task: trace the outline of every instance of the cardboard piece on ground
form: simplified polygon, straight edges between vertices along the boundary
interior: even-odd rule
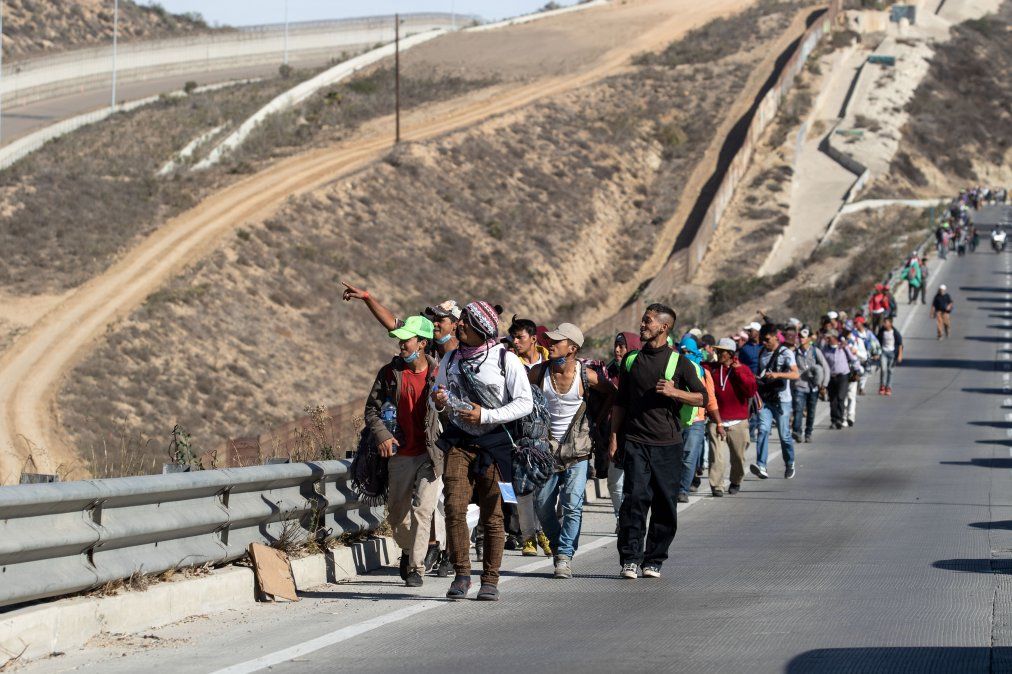
[[[290,561],[284,552],[258,543],[250,543],[249,552],[252,561],[258,588],[263,595],[295,601],[299,600]]]

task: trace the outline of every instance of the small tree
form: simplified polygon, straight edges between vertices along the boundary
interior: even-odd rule
[[[192,95],[198,87],[198,82],[191,80],[184,84],[183,90],[186,95]]]

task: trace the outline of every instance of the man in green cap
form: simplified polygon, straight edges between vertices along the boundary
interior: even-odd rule
[[[399,354],[379,371],[367,400],[364,415],[366,424],[381,456],[388,458],[389,485],[387,502],[388,520],[393,530],[394,540],[402,550],[400,565],[401,576],[407,587],[418,587],[422,585],[433,517],[442,488],[443,452],[435,445],[440,429],[437,413],[426,402],[438,368],[437,362],[425,354],[426,346],[433,337],[434,327],[431,320],[415,314],[404,321],[403,325],[387,333],[399,341]],[[445,535],[437,533],[437,538],[445,541]]]

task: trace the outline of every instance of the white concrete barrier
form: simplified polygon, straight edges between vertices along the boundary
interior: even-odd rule
[[[241,145],[263,120],[272,115],[289,109],[308,98],[323,88],[337,83],[366,67],[394,54],[395,44],[388,44],[342,63],[296,86],[280,95],[255,113],[211,151],[205,159],[195,165],[193,170],[204,170],[216,164],[229,152]],[[400,41],[400,48],[402,52],[446,33],[444,29],[436,29],[427,33],[411,36]]]
[[[173,39],[120,44],[117,54],[117,77],[120,82],[137,81],[191,73],[198,74],[242,67],[281,64],[285,47],[284,26],[266,26]],[[112,57],[111,46],[102,46],[5,63],[0,81],[0,92],[6,108],[90,88],[111,81]],[[394,39],[394,17],[370,17],[370,18],[292,25],[289,32],[288,49],[291,60],[336,57],[343,52],[356,52]],[[402,17],[402,36],[453,26],[456,22],[451,13],[406,15]]]
[[[591,0],[591,1],[557,9],[520,16],[489,24],[483,24],[466,28],[465,31],[470,32],[482,32],[525,23],[551,17],[580,11],[609,4],[610,0]]]

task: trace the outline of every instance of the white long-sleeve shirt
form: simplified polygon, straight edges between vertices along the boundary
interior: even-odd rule
[[[492,409],[483,407],[481,411],[481,424],[477,426],[463,422],[456,414],[451,415],[452,422],[466,432],[478,436],[499,430],[500,425],[522,418],[530,414],[533,408],[533,398],[527,372],[522,362],[513,352],[505,350],[505,378],[500,369],[500,354],[506,348],[502,345],[496,345],[484,354],[468,361],[462,361],[455,351],[447,354],[442,358],[436,380],[436,386],[444,386],[465,400],[469,401],[461,381],[460,368],[462,364],[466,367],[481,364],[475,376],[479,381],[489,385],[503,403],[500,407]]]

